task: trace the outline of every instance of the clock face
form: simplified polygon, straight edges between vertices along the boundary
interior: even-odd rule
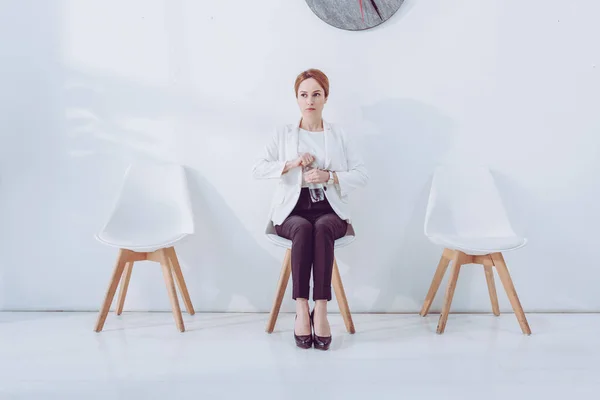
[[[313,12],[322,20],[330,25],[340,29],[356,31],[372,28],[383,23],[393,16],[405,0],[306,0],[306,2]]]

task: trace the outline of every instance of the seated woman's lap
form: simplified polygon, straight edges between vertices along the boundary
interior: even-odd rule
[[[311,236],[320,231],[332,233],[334,240],[339,239],[345,235],[347,228],[347,222],[339,217],[335,212],[314,216],[289,215],[281,225],[276,225],[275,229],[278,235],[287,239],[292,240],[299,237]]]

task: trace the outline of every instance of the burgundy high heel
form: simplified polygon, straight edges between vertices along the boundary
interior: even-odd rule
[[[324,350],[328,350],[332,341],[332,337],[331,335],[326,337],[317,336],[314,332],[313,345],[315,349]],[[311,324],[311,328],[314,328],[314,308],[310,315]]]
[[[313,337],[312,332],[308,335],[301,335],[299,336],[295,334],[295,327],[294,329],[294,336],[295,342],[297,347],[299,347],[303,349],[308,349],[312,347],[313,343]],[[296,320],[297,318],[297,314],[295,318]]]

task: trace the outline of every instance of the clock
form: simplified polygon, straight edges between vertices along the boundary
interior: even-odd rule
[[[306,0],[307,5],[319,18],[330,25],[340,29],[355,31],[370,29],[383,23],[393,16],[405,0]]]

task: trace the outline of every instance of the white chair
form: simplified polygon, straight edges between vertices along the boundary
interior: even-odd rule
[[[493,312],[496,316],[500,314],[492,267],[495,267],[524,334],[531,335],[530,329],[502,254],[504,252],[517,249],[526,245],[527,240],[514,232],[491,173],[487,167],[455,166],[440,166],[435,171],[428,202],[424,227],[425,235],[434,243],[445,248],[419,315],[426,316],[448,266],[451,261],[453,265],[437,329],[438,335],[444,332],[460,269],[464,264],[482,264],[484,268]]]
[[[292,241],[277,235],[274,226],[270,220],[265,232],[268,239],[276,245],[280,247],[286,248],[283,264],[279,279],[275,298],[266,328],[267,333],[272,333],[274,329],[289,279],[291,271],[291,253]],[[342,282],[335,256],[334,258],[332,280],[332,284],[337,302],[347,330],[351,334],[355,334],[355,329]],[[347,246],[355,240],[355,231],[350,223],[348,226],[345,236],[335,241],[334,249],[336,249]]]
[[[99,314],[95,329],[96,333],[102,330],[120,280],[121,286],[116,312],[119,316],[122,312],[134,262],[146,260],[160,262],[176,324],[181,333],[185,330],[173,278],[174,275],[188,313],[193,316],[194,310],[174,247],[175,244],[188,235],[194,233],[193,215],[184,167],[179,165],[145,161],[134,163],[127,169],[122,186],[115,205],[107,223],[95,237],[102,243],[119,249],[116,265]]]

